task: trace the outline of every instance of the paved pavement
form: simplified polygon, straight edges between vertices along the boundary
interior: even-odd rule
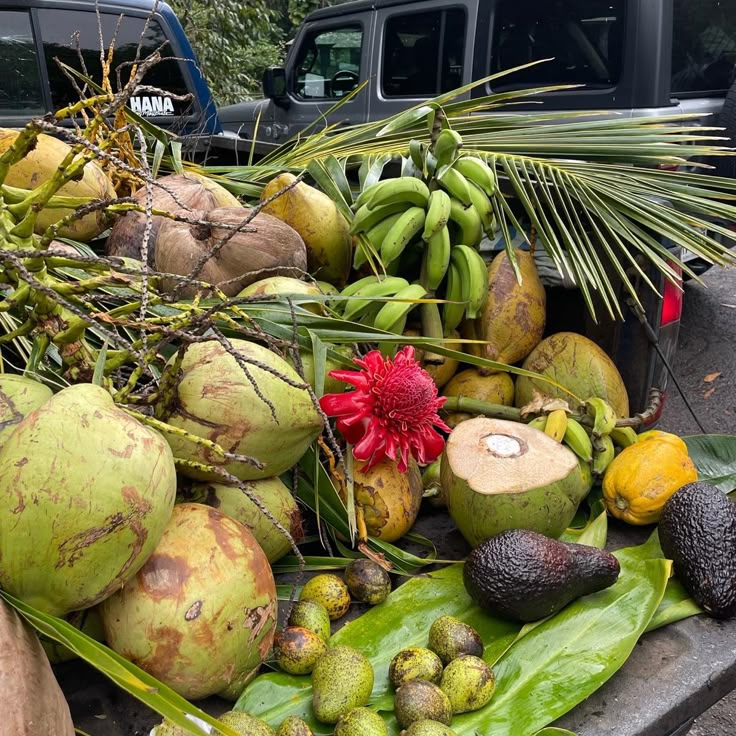
[[[674,366],[675,374],[696,415],[708,433],[736,434],[736,269],[712,269],[702,277],[706,285],[686,284],[678,354]],[[689,736],[734,736],[736,732],[736,693],[732,693],[696,720]],[[671,383],[660,427],[681,434],[699,433],[700,429]]]

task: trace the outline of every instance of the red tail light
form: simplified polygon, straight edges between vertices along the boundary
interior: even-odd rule
[[[677,285],[669,281],[666,281],[664,292],[660,325],[664,326],[680,320],[682,312],[683,302],[683,293],[681,287],[682,283],[680,279]]]

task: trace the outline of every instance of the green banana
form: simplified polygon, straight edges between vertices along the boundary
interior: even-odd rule
[[[569,417],[562,442],[576,455],[584,461],[590,463],[592,462],[593,450],[591,439],[584,427],[579,422]]]
[[[612,407],[603,399],[599,397],[594,397],[586,400],[585,404],[587,413],[592,418],[594,423],[592,433],[594,439],[607,435],[616,427],[617,417]]]
[[[460,201],[464,207],[468,207],[472,205],[472,201],[469,190],[470,185],[467,179],[458,171],[450,166],[445,166],[437,172],[436,179],[440,187],[447,191],[452,197]]]
[[[450,220],[457,225],[459,231],[458,238],[458,242],[462,243],[474,248],[480,244],[483,236],[483,228],[481,219],[479,214],[474,207],[466,207],[458,200],[452,197],[451,202]]]
[[[369,275],[345,286],[345,288],[340,292],[340,296],[347,297],[352,296],[358,292],[361,289],[371,284],[379,282],[379,278],[375,275]]]
[[[487,234],[492,235],[494,230],[494,212],[492,203],[486,194],[476,185],[472,182],[469,182],[469,192],[473,203],[472,207],[478,212],[482,225],[483,231]]]
[[[444,227],[445,227],[449,219],[451,206],[451,198],[444,190],[438,189],[431,192],[429,198],[424,230],[421,238],[427,241]]]
[[[463,141],[461,135],[456,131],[449,128],[445,128],[439,133],[435,142],[433,152],[439,166],[450,164],[456,159],[458,150],[462,145]]]
[[[357,291],[352,298],[346,304],[343,311],[343,318],[347,320],[352,320],[361,315],[372,304],[374,299],[378,298],[391,297],[409,285],[407,280],[401,277],[393,276],[388,276],[380,280],[368,284]]]
[[[369,202],[376,190],[375,188],[377,183],[360,191],[358,195],[355,199],[351,207],[352,207],[353,211],[356,211]]]
[[[593,456],[592,469],[593,473],[596,477],[600,477],[604,475],[607,468],[615,456],[615,451],[613,443],[609,435],[603,435],[593,440]]]
[[[382,263],[386,266],[395,260],[399,258],[405,248],[424,226],[426,211],[419,206],[407,209],[386,234],[381,245],[380,252]]]
[[[379,182],[379,187],[367,204],[371,209],[396,202],[402,202],[407,206],[414,206],[426,208],[430,192],[427,186],[422,180],[415,177],[402,177]]]
[[[382,220],[376,225],[367,231],[365,234],[368,239],[375,250],[378,251],[385,237],[392,227],[398,220],[405,210],[390,215]]]
[[[445,298],[447,301],[442,306],[442,318],[445,335],[449,335],[462,322],[466,307],[466,303],[463,294],[463,286],[458,268],[451,262],[448,268],[446,284],[446,291]]]
[[[567,412],[563,409],[557,409],[552,411],[548,415],[544,430],[546,434],[558,443],[562,442],[565,435],[568,422],[568,417]]]
[[[610,436],[615,446],[622,448],[628,447],[638,442],[638,435],[632,427],[616,427],[610,432]]]
[[[546,428],[547,420],[547,415],[543,415],[537,417],[530,422],[526,425],[537,430],[544,432]]]
[[[379,311],[374,320],[373,325],[377,329],[389,332],[402,332],[405,325],[408,313],[417,305],[410,301],[387,301]],[[394,300],[404,299],[408,300],[424,298],[427,293],[425,288],[419,284],[409,284],[403,289],[397,292],[394,296]]]
[[[352,265],[354,270],[359,270],[364,264],[368,262],[369,254],[369,246],[360,240],[356,244],[354,249]],[[367,237],[364,233],[363,238]]]
[[[411,139],[409,146],[410,157],[414,165],[419,171],[423,171],[425,166],[425,157],[426,153],[425,148],[427,147],[423,143],[416,139]]]
[[[463,283],[463,295],[467,302],[465,316],[469,319],[477,319],[485,303],[487,296],[487,288],[488,272],[484,260],[476,250],[464,244],[453,245],[451,252],[451,261],[457,268]]]
[[[357,211],[354,217],[349,230],[350,234],[355,234],[361,232],[366,232],[371,229],[390,216],[407,210],[411,205],[405,202],[395,202],[374,208],[364,205]]]
[[[454,162],[453,167],[469,180],[481,189],[488,197],[492,197],[497,191],[497,186],[495,172],[480,158],[472,156],[461,156]]]
[[[424,272],[428,288],[433,291],[438,288],[445,276],[450,262],[452,247],[448,228],[446,225],[428,239],[424,254]]]

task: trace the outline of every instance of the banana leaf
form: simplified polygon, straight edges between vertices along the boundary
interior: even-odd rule
[[[688,447],[689,454],[698,470],[699,479],[716,486],[726,493],[730,493],[736,489],[736,436],[724,435],[696,435],[683,437]]]
[[[458,736],[471,736],[476,733],[492,733],[496,736],[531,736],[576,705],[611,677],[623,664],[663,599],[672,564],[663,559],[650,559],[657,547],[650,543],[616,552],[623,568],[618,583],[606,590],[578,600],[553,617],[526,627],[490,616],[472,603],[462,584],[462,565],[452,565],[435,572],[414,577],[391,594],[385,603],[339,629],[331,643],[355,646],[367,656],[375,669],[375,682],[371,706],[384,714],[392,736],[398,732],[392,713],[392,694],[387,675],[390,658],[403,647],[425,645],[430,624],[441,615],[453,615],[477,629],[486,645],[484,659],[493,664],[497,674],[497,694],[491,704],[481,711],[457,716],[451,724]],[[310,677],[271,673],[259,677],[246,689],[236,706],[277,726],[287,715],[298,715],[309,722],[316,734],[330,733],[330,728],[315,721],[311,709],[312,690]]]

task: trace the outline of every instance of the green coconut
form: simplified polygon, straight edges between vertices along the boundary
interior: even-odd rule
[[[297,373],[280,357],[266,348],[247,341],[232,339],[231,343],[246,367],[248,374],[217,340],[190,345],[183,360],[175,400],[166,418],[171,425],[212,441],[228,451],[257,459],[262,465],[261,469],[247,462],[228,461],[215,451],[197,444],[184,437],[173,434],[165,435],[176,457],[201,463],[223,467],[241,480],[253,480],[277,476],[293,466],[321,432],[322,420]],[[180,472],[194,479],[219,481],[219,477],[181,466]],[[278,376],[282,376],[297,386],[288,384]],[[276,375],[257,364],[268,366]]]
[[[612,359],[594,342],[579,333],[561,332],[548,337],[538,344],[522,364],[524,369],[546,376],[563,386],[582,400],[592,397],[604,398],[621,418],[629,416],[629,400],[624,382]],[[567,392],[559,389],[545,381],[518,375],[516,382],[515,401],[516,407],[522,407],[532,401],[535,392],[554,398],[561,398],[567,401],[574,410],[580,408],[579,402]]]
[[[111,648],[187,698],[198,699],[226,691],[232,682],[242,682],[266,657],[272,644],[276,621],[276,592],[274,580],[267,558],[254,538],[244,526],[217,510],[201,504],[178,504],[158,546],[135,577],[122,589],[104,601],[100,608],[107,641]]]
[[[171,450],[162,437],[115,406],[109,394],[100,386],[82,383],[62,390],[29,415],[16,428],[0,451],[0,584],[2,588],[40,610],[57,615],[89,608],[123,586],[139,570],[159,541],[170,518],[176,491],[176,474]]]
[[[256,539],[271,563],[278,560],[291,550],[290,542],[274,525],[271,521],[240,488],[216,483],[199,483],[193,485],[191,489],[180,490],[178,498],[183,501],[202,503],[218,509],[246,526]],[[297,543],[303,539],[302,518],[300,510],[290,490],[278,477],[248,482],[248,487],[260,500],[276,519],[291,535]]]
[[[2,447],[19,423],[24,419],[26,415],[38,408],[53,396],[52,391],[45,385],[24,376],[3,373],[0,377],[0,447]]]
[[[249,297],[279,295],[289,295],[324,296],[322,290],[314,283],[309,283],[289,276],[272,276],[255,282],[244,288],[237,296],[242,297]],[[307,301],[301,300],[294,303],[317,314],[322,314],[324,301],[320,299],[313,301]]]
[[[65,619],[68,623],[96,641],[104,642],[104,631],[98,607],[96,606],[91,608],[69,614]],[[50,639],[41,639],[41,643],[51,664],[56,664],[76,659],[78,655],[62,644]]]
[[[592,476],[588,465],[580,462],[571,451],[542,432],[522,423],[479,417],[461,423],[451,432],[441,462],[441,481],[451,517],[466,540],[473,547],[504,530],[515,528],[529,529],[557,539],[570,524],[579,505],[591,488]]]
[[[350,369],[351,368],[328,353],[325,358],[324,375],[324,381],[321,394],[342,393],[350,388],[349,384],[329,376],[329,371]],[[300,356],[304,378],[316,392],[319,388],[316,384],[316,378],[314,354],[302,349]],[[326,348],[342,355],[350,361],[355,354],[351,345],[340,345],[326,344]],[[290,355],[286,361],[293,366],[293,360]]]

